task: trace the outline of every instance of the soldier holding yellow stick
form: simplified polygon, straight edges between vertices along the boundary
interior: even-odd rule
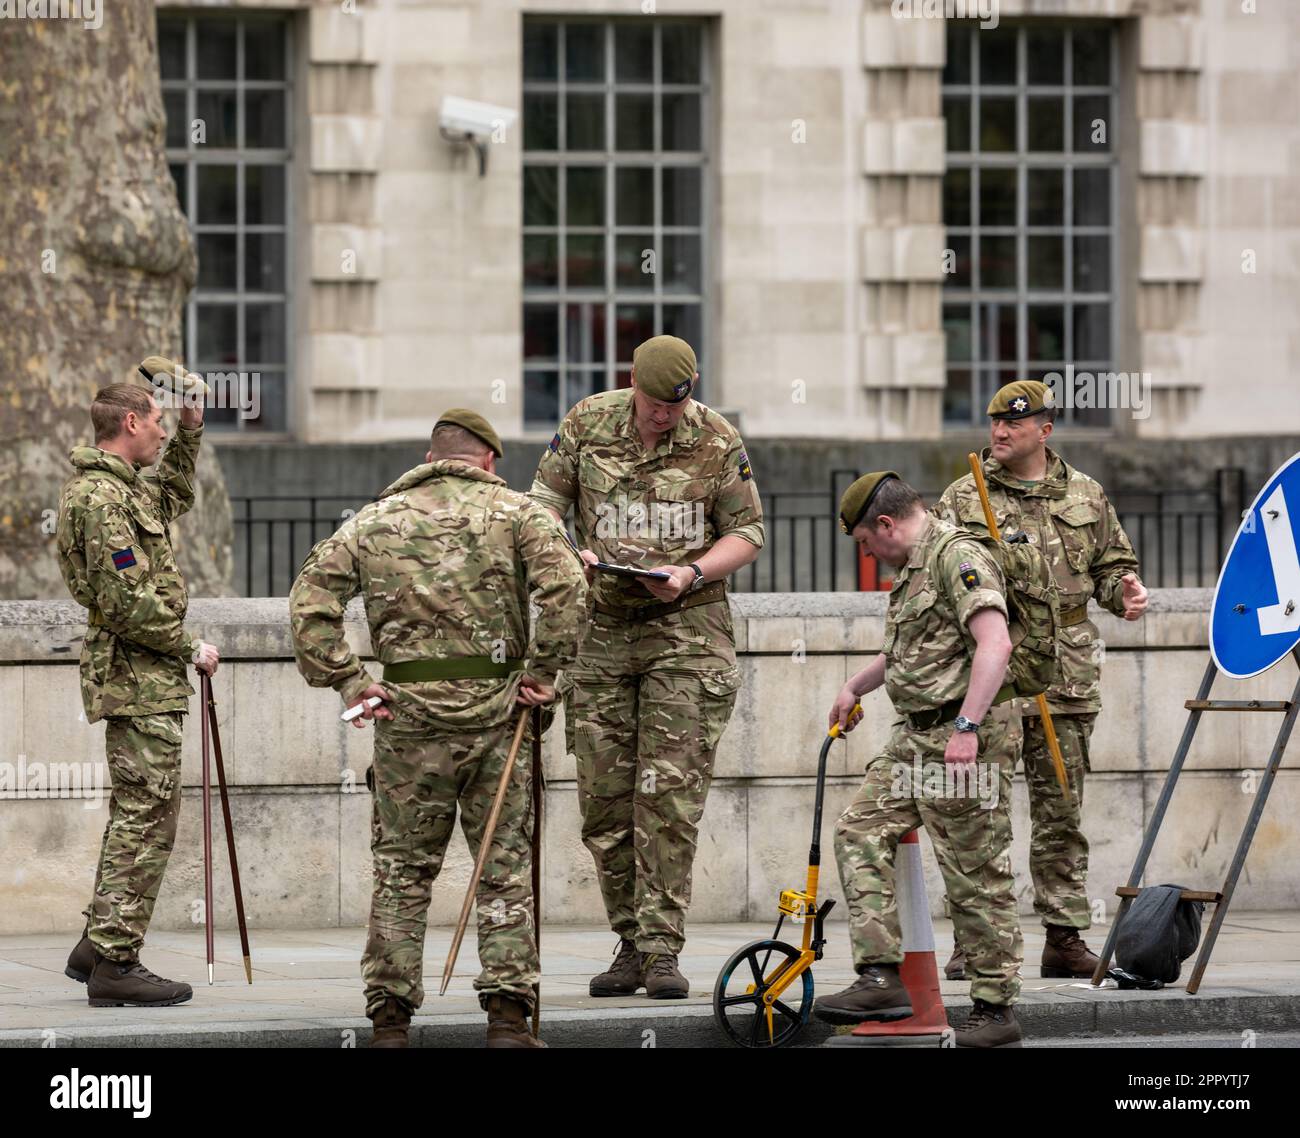
[[[995,522],[1004,533],[1021,529],[1039,546],[1051,567],[1060,596],[1060,679],[1046,694],[1071,790],[1069,800],[1063,797],[1054,772],[1043,722],[1033,701],[1024,701],[1023,760],[1029,792],[1032,830],[1030,860],[1036,910],[1048,932],[1040,967],[1044,977],[1088,977],[1098,962],[1078,934],[1092,923],[1086,892],[1088,844],[1080,826],[1085,772],[1089,769],[1088,742],[1100,707],[1098,630],[1086,616],[1090,598],[1127,620],[1138,620],[1147,607],[1147,592],[1138,577],[1135,552],[1100,484],[1068,465],[1048,446],[1057,412],[1051,388],[1038,381],[1019,381],[1000,388],[990,403],[991,447],[983,454],[983,469]],[[933,509],[935,516],[981,534],[989,531],[975,479],[968,474],[949,486]],[[959,939],[945,971],[950,979],[964,978],[967,959]]]

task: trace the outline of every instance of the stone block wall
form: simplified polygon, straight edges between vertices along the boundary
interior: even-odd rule
[[[370,734],[340,723],[337,695],[305,686],[292,663],[284,598],[194,601],[191,625],[225,655],[214,684],[249,919],[253,927],[361,925],[368,913],[370,796],[364,786]],[[700,832],[692,911],[694,920],[766,919],[781,889],[803,883],[816,763],[830,701],[842,683],[878,650],[883,633],[884,594],[767,594],[732,598],[744,684],[717,757],[714,781]],[[1105,643],[1104,709],[1095,735],[1084,817],[1092,846],[1091,896],[1113,911],[1115,885],[1124,883],[1185,720],[1183,701],[1194,696],[1208,657],[1205,635],[1208,590],[1156,590],[1150,615],[1137,625],[1094,614]],[[82,611],[69,602],[0,602],[0,760],[11,783],[21,764],[72,762],[106,788],[102,725],[83,722],[76,664]],[[1270,714],[1206,714],[1146,880],[1218,889],[1250,805],[1279,717]],[[0,934],[76,929],[90,886],[107,807],[92,798],[0,798]],[[599,922],[603,915],[590,856],[580,842],[574,759],[565,752],[562,713],[546,741],[545,911],[552,922]],[[1234,903],[1253,910],[1300,907],[1300,879],[1294,871],[1300,773],[1294,741],[1274,786]],[[155,918],[164,927],[187,926],[202,895],[199,725],[193,713],[187,719],[182,817],[173,856]],[[828,851],[833,820],[855,794],[863,767],[886,737],[892,717],[886,696],[870,696],[865,723],[831,754],[823,842]],[[432,921],[454,922],[472,864],[458,832],[434,892]],[[1255,681],[1218,681],[1219,698],[1288,699],[1296,676],[1285,661]],[[1033,912],[1027,868],[1028,824],[1023,778],[1016,778],[1015,861],[1021,912]],[[234,921],[217,802],[214,798],[218,919]],[[925,855],[930,907],[940,912],[942,885],[928,848]],[[357,606],[350,611],[349,636],[364,655],[369,640]],[[829,857],[822,881],[827,896],[840,895]]]

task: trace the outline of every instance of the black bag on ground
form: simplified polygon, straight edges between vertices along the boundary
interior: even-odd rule
[[[1120,968],[1139,977],[1171,983],[1179,978],[1181,962],[1193,954],[1199,943],[1204,902],[1179,899],[1184,886],[1163,884],[1143,888],[1136,897],[1119,930],[1116,948],[1116,960]]]

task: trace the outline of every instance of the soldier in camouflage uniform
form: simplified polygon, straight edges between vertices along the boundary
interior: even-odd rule
[[[630,995],[644,985],[650,998],[682,998],[689,985],[678,969],[698,826],[711,780],[715,750],[732,711],[739,682],[725,578],[756,557],[763,541],[760,500],[740,436],[721,416],[691,398],[698,375],[691,346],[672,336],[658,336],[640,345],[634,353],[633,389],[604,392],[582,400],[567,414],[540,463],[530,495],[563,521],[570,509],[592,586],[577,664],[566,679],[566,724],[571,752],[576,756],[583,841],[594,857],[610,926],[620,939],[612,967],[591,980],[592,996]],[[668,580],[622,577],[591,568],[598,561],[664,571]]]
[[[188,661],[211,675],[217,669],[218,651],[184,628],[188,597],[171,545],[170,524],[194,504],[194,465],[202,436],[204,384],[168,360],[152,356],[140,365],[140,374],[160,385],[174,381],[184,399],[179,428],[162,454],[166,436],[161,407],[148,388],[131,382],[101,388],[90,408],[96,445],[76,447],[69,456],[76,472],[61,492],[56,541],[62,575],[74,599],[88,609],[88,626],[79,661],[86,721],[106,720],[106,754],[112,786],[109,815],[99,857],[86,928],[65,969],[67,976],[87,984],[90,1006],[151,1006],[181,1003],[192,998],[190,985],[158,978],[137,960],[173,845],[180,804],[182,726],[192,688],[185,673]],[[160,461],[157,474],[145,474],[142,469]]]
[[[1097,627],[1086,617],[1090,597],[1123,619],[1138,620],[1147,606],[1147,593],[1137,576],[1137,556],[1100,484],[1066,464],[1048,445],[1056,412],[1052,390],[1038,381],[1019,381],[1000,388],[989,404],[992,448],[984,452],[984,471],[993,513],[1003,535],[1019,530],[1028,534],[1048,558],[1060,593],[1060,681],[1045,693],[1072,791],[1070,801],[1063,799],[1035,701],[1024,701],[1024,767],[1030,796],[1031,828],[1030,864],[1036,911],[1048,931],[1040,974],[1058,978],[1091,976],[1098,962],[1078,934],[1092,923],[1086,891],[1088,844],[1080,824],[1089,739],[1100,707]],[[949,486],[933,509],[937,516],[981,534],[988,533],[975,479],[968,474]],[[965,968],[960,934],[945,973],[956,979]]]
[[[475,857],[509,750],[519,709],[552,702],[557,674],[574,659],[584,585],[581,564],[563,531],[548,513],[494,475],[502,444],[488,421],[470,410],[444,412],[434,429],[426,462],[405,474],[312,551],[293,586],[289,604],[298,669],[312,687],[333,687],[350,706],[375,696],[385,702],[354,722],[375,718],[373,836],[374,880],[368,939],[361,966],[375,1046],[406,1047],[409,1020],[423,1002],[422,965],[427,907],[460,806],[462,830]],[[488,1014],[488,1047],[542,1047],[525,1025],[540,974],[533,922],[531,764],[526,759],[530,725],[516,761],[476,897],[481,971],[474,985]],[[376,684],[346,642],[343,629],[345,605],[361,592],[375,655],[383,666],[383,685]],[[531,654],[529,650],[529,592],[539,608]]]
[[[1011,651],[1003,575],[995,560],[972,534],[926,515],[915,491],[890,471],[857,479],[841,499],[841,524],[870,555],[899,568],[891,593],[881,654],[844,686],[833,704],[828,721],[850,731],[863,716],[854,704],[884,683],[899,718],[883,751],[867,765],[863,787],[835,825],[835,852],[846,899],[858,980],[845,991],[816,1000],[815,1015],[834,1024],[912,1015],[911,1001],[898,973],[903,953],[894,886],[894,855],[900,838],[921,824],[926,827],[948,890],[954,922],[969,953],[973,1007],[968,1021],[956,1030],[957,1047],[1018,1046],[1022,1035],[1012,1007],[1019,993],[1022,946],[1010,860],[1009,780],[1019,742],[1019,718],[1009,701],[992,706],[1007,694],[1003,681]]]

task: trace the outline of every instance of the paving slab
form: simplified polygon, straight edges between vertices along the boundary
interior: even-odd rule
[[[245,983],[237,934],[224,929],[216,937],[215,984],[207,985],[202,929],[152,933],[142,958],[155,972],[192,983],[196,994],[189,1004],[157,1009],[89,1008],[83,987],[62,974],[71,943],[65,935],[45,934],[0,937],[0,1047],[49,1046],[137,1047],[146,1046],[364,1046],[371,1028],[363,1014],[359,959],[366,936],[363,928],[250,930],[255,983]],[[1025,973],[1018,1013],[1029,1038],[1120,1037],[1207,1032],[1270,1035],[1300,1030],[1300,913],[1240,912],[1226,922],[1199,994],[1188,997],[1181,982],[1154,993],[1095,990],[1082,981],[1043,980],[1035,974],[1044,939],[1041,926],[1025,925]],[[769,923],[693,925],[680,967],[692,983],[689,999],[665,1002],[636,997],[594,1000],[587,993],[588,979],[608,962],[617,943],[607,929],[585,926],[547,926],[543,932],[545,1039],[559,1047],[707,1047],[728,1045],[713,1019],[712,984],[728,956],[742,945],[771,935]],[[452,929],[437,926],[428,932],[425,949],[426,1000],[413,1021],[413,1043],[433,1047],[481,1046],[485,1024],[472,984],[479,967],[472,936],[465,941],[447,997],[436,995]],[[854,977],[845,926],[832,923],[825,958],[814,967],[815,989],[822,994],[847,986]],[[960,1023],[969,1004],[966,983],[943,981],[940,986],[951,1021]],[[814,1019],[797,1042],[816,1046],[833,1033]],[[952,941],[949,921],[935,921],[940,967]],[[1088,937],[1098,949],[1105,929],[1096,929]],[[784,931],[797,941],[799,929]]]

